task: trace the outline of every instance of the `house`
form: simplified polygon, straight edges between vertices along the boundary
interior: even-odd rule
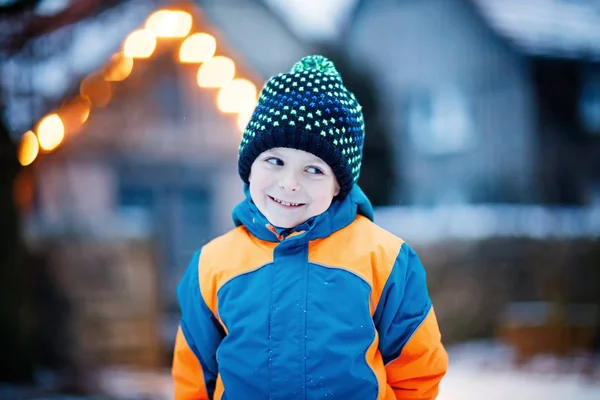
[[[64,127],[64,139],[57,139],[53,149],[41,152],[25,170],[33,182],[34,196],[33,206],[25,218],[27,235],[31,238],[113,237],[135,238],[151,236],[157,258],[161,308],[167,319],[168,341],[173,340],[178,308],[175,291],[178,282],[194,252],[208,241],[232,227],[231,212],[234,205],[243,198],[242,185],[237,172],[237,151],[244,119],[241,112],[223,111],[226,106],[219,88],[200,85],[199,68],[222,56],[229,58],[226,66],[235,65],[235,78],[242,78],[246,88],[252,87],[251,107],[265,79],[289,67],[305,54],[304,45],[260,1],[251,0],[235,8],[216,2],[165,2],[191,16],[190,34],[201,32],[211,35],[216,43],[216,56],[203,63],[183,63],[177,57],[183,38],[157,38],[155,49],[145,57],[133,58],[133,65],[120,72],[122,57],[111,58],[111,54],[127,47],[125,34],[114,41],[108,62],[87,73],[55,108],[43,111],[53,118],[58,114]],[[75,27],[71,37],[76,41],[83,27]],[[34,129],[41,145],[41,122]],[[112,71],[124,75],[117,79],[106,78]],[[141,22],[153,12],[158,11],[158,6],[146,12]],[[81,110],[71,127],[74,110]],[[220,74],[223,70],[222,65],[210,71]]]
[[[598,120],[598,53],[594,38],[598,35],[599,18],[590,3],[543,0],[531,2],[483,0],[469,1],[456,0],[382,1],[360,0],[340,38],[342,45],[355,61],[366,63],[378,77],[387,115],[392,119],[398,170],[402,184],[399,195],[401,203],[421,205],[504,202],[513,203],[598,204],[600,182]]]
[[[534,88],[536,109],[536,140],[539,154],[538,175],[541,201],[554,204],[600,205],[600,63],[600,47],[596,41],[600,31],[600,17],[594,2],[568,2],[557,0],[538,0],[526,3],[515,1],[502,2],[490,0],[477,0],[473,2],[482,17],[515,51],[528,57],[530,66],[529,71]]]

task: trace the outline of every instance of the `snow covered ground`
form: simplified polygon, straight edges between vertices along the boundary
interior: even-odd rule
[[[548,357],[538,357],[528,364],[518,369],[511,363],[512,353],[507,348],[492,342],[473,342],[449,348],[450,360],[450,368],[442,383],[438,400],[600,400],[600,363],[596,364],[596,371],[594,379],[584,377],[581,372],[585,364],[583,358],[573,358],[567,362]],[[102,386],[111,400],[171,400],[173,387],[169,371],[158,373],[146,373],[122,369],[111,369],[101,373],[98,377]],[[88,400],[84,398],[44,396],[43,400]],[[43,398],[21,397],[38,400]]]
[[[550,357],[538,357],[519,369],[512,364],[512,354],[510,350],[497,344],[488,342],[475,342],[449,348],[450,366],[447,375],[441,384],[439,400],[552,400],[556,399],[565,400],[575,399],[582,400],[600,400],[600,365],[596,365],[596,374],[588,378],[581,373],[586,363],[584,358],[573,358],[568,361],[560,360]]]
[[[513,353],[507,348],[492,342],[473,342],[449,348],[450,366],[448,373],[442,383],[438,400],[572,400],[600,400],[600,364],[597,368],[595,381],[582,375],[581,371],[584,365],[583,359],[574,358],[568,362],[558,360],[548,357],[538,357],[528,364],[519,369],[515,368],[511,361]],[[105,375],[105,381],[114,396],[131,397],[132,394],[143,395],[143,399],[164,400],[171,399],[172,383],[167,371],[158,376],[113,371]]]
[[[440,388],[440,393],[438,400],[533,400],[568,400],[572,399],[583,400],[600,400],[600,384],[594,384],[584,381],[581,377],[523,373],[512,371],[497,371],[456,366],[450,369]]]

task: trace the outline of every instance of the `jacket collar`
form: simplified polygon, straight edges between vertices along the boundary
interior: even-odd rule
[[[373,208],[369,200],[359,186],[355,184],[349,193],[343,199],[335,199],[329,208],[324,213],[310,219],[297,227],[289,229],[274,228],[258,209],[251,199],[249,191],[249,186],[245,183],[244,192],[247,197],[233,209],[232,215],[235,226],[245,226],[251,234],[261,240],[276,242],[280,241],[294,232],[306,232],[309,240],[324,238],[352,223],[359,213],[373,221]]]

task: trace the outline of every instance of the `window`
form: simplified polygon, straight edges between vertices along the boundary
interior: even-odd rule
[[[186,113],[184,107],[183,95],[181,89],[180,77],[175,68],[173,68],[169,65],[163,73],[156,77],[156,81],[153,96],[156,106],[161,112],[164,117],[174,122],[182,121]]]
[[[584,81],[579,98],[579,117],[584,129],[591,134],[600,136],[600,73],[589,73],[584,76]]]
[[[211,222],[210,195],[208,191],[202,188],[194,187],[175,187],[169,191],[170,203],[168,210],[168,216],[164,223],[168,226],[169,237],[163,237],[163,244],[165,249],[166,259],[162,277],[163,287],[169,308],[176,310],[177,306],[175,289],[189,262],[194,252],[199,249],[211,239]]]
[[[196,250],[210,240],[209,235],[211,231],[210,220],[211,213],[210,210],[209,195],[207,191],[200,189],[188,188],[181,190],[179,199],[181,207],[180,217],[180,228],[181,238],[178,251],[186,260]]]
[[[590,205],[596,207],[600,207],[600,180],[598,180],[590,185],[589,191],[590,193],[589,197],[589,201]]]
[[[447,88],[430,93],[422,92],[411,95],[407,103],[406,115],[407,131],[413,146],[420,152],[431,155],[438,155],[454,153],[465,151],[475,143],[472,118],[470,108],[464,94],[455,88]]]
[[[154,206],[154,194],[151,188],[138,186],[122,186],[119,191],[119,207],[128,209],[133,208],[151,212]]]

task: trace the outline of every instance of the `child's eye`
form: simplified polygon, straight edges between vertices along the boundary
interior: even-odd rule
[[[265,160],[265,161],[274,165],[282,166],[283,165],[283,161],[281,159],[274,157],[270,157]]]
[[[306,171],[312,174],[321,175],[323,174],[323,172],[320,168],[311,166],[306,168]]]

